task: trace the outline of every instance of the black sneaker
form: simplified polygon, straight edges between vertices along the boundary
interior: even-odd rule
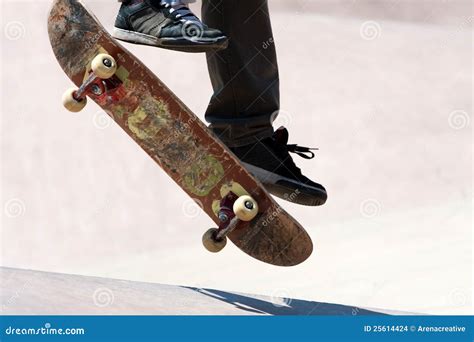
[[[321,185],[311,180],[302,174],[300,169],[296,166],[289,152],[293,152],[306,159],[310,159],[314,158],[313,149],[296,145],[288,145],[288,132],[283,126],[274,132],[273,137],[261,140],[255,144],[230,149],[240,158],[244,165],[256,178],[260,180],[267,190],[272,194],[288,201],[304,205],[313,206],[318,206],[324,204],[327,199],[326,189]]]
[[[188,52],[205,52],[227,48],[228,41],[226,36],[219,30],[210,28],[205,25],[193,14],[189,8],[183,5],[177,8],[173,7],[167,3],[163,3],[159,0],[127,0],[123,1],[116,19],[113,35],[117,39],[137,44],[148,45],[174,50]]]

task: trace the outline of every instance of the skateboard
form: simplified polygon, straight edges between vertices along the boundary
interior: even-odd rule
[[[298,265],[310,256],[313,248],[311,238],[300,224],[278,205],[261,184],[241,164],[233,154],[176,95],[136,57],[113,38],[80,0],[54,0],[48,19],[48,32],[53,51],[60,66],[76,87],[66,91],[63,96],[63,104],[69,111],[77,112],[84,108],[89,98],[98,104],[205,212],[213,220],[216,227],[205,231],[202,240],[204,247],[211,252],[217,252],[223,249],[228,239],[244,252],[253,257],[266,263],[282,266]]]

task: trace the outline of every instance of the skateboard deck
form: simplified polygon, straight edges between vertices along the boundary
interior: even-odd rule
[[[175,94],[136,57],[111,37],[93,14],[79,0],[54,0],[48,19],[48,32],[52,48],[61,67],[78,89],[69,92],[69,101],[85,104],[86,96],[95,102],[197,203],[219,228],[213,231],[215,241],[221,242],[227,236],[236,246],[249,255],[266,263],[282,266],[298,265],[309,257],[313,249],[310,237],[301,225],[278,205],[263,187],[241,164],[233,154],[180,100]],[[111,67],[113,63],[113,74],[105,76],[99,69]],[[238,214],[235,210],[252,211],[252,219]],[[239,204],[239,209],[235,209],[239,198],[252,198]],[[97,58],[104,63],[97,67]]]

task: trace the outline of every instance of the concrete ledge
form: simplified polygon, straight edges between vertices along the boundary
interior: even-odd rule
[[[276,298],[227,292],[218,290],[166,285],[74,275],[8,268],[2,267],[0,271],[1,289],[1,314],[6,315],[376,315],[394,313],[381,310],[369,310],[350,306],[284,298]]]

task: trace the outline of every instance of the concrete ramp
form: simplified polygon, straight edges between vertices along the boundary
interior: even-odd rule
[[[375,315],[393,313],[382,310],[370,310],[349,306],[286,298],[277,298],[228,292],[216,290],[138,282],[103,278],[7,268],[1,267],[0,271],[1,295],[1,311],[3,315]]]

